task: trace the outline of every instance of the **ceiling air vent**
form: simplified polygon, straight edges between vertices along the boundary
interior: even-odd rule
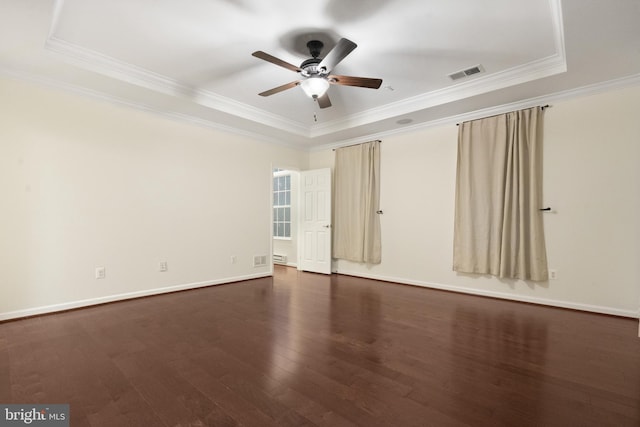
[[[449,77],[453,80],[457,80],[475,74],[480,73],[484,71],[483,67],[480,65],[476,65],[476,66],[460,71],[449,74]]]

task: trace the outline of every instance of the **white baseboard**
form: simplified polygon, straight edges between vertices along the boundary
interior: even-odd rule
[[[297,263],[293,262],[290,262],[282,263],[275,262],[272,264],[276,265],[290,267],[297,268]]]
[[[449,291],[481,296],[550,306],[611,315],[623,317],[636,318],[640,318],[640,312],[636,310],[626,310],[613,307],[601,306],[586,304],[575,302],[556,300],[529,296],[470,288],[459,286],[442,284],[395,277],[390,277],[371,274],[363,274],[359,272],[351,272],[342,270],[336,273],[383,281]]]
[[[85,307],[112,302],[179,291],[205,287],[271,276],[270,272],[266,272],[242,276],[230,277],[208,281],[176,285],[165,287],[112,295],[102,297],[80,300],[57,304],[26,309],[8,312],[0,313],[0,321],[8,320],[62,311]]]
[[[334,273],[349,275],[383,281],[469,294],[544,305],[625,317],[636,318],[640,319],[640,311],[624,310],[612,307],[600,306],[542,298],[525,296],[463,287],[401,278],[367,274],[363,274],[359,272],[335,271]],[[107,296],[27,309],[0,313],[0,321],[8,320],[62,311],[123,300],[155,295],[222,284],[271,276],[272,272],[267,272],[243,276],[231,277],[220,279],[172,286]],[[292,267],[297,266],[291,262]],[[640,335],[640,323],[639,325],[639,337]]]

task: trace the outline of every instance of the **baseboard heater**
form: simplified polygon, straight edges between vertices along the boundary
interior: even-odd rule
[[[287,257],[286,255],[278,254],[273,254],[273,262],[276,264],[281,264],[286,265],[287,263]]]

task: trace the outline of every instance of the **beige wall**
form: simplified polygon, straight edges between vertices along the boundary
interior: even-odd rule
[[[272,266],[253,268],[253,255],[270,255],[271,169],[274,163],[306,168],[307,153],[276,146],[247,138],[170,120],[162,117],[8,79],[0,79],[0,315],[0,319],[21,316],[122,298],[270,274]],[[106,279],[94,279],[95,266],[106,266]],[[158,272],[160,260],[168,262],[168,272]]]
[[[413,284],[629,316],[638,316],[640,298],[640,86],[556,103],[545,113],[544,170],[545,205],[553,208],[555,213],[544,213],[549,267],[557,270],[557,280],[538,284],[459,274],[452,271],[452,252],[457,129],[454,125],[438,127],[384,139],[382,145],[381,209],[383,261],[381,265],[367,266],[338,260],[335,269],[339,272]],[[311,154],[311,167],[325,167],[334,165],[330,149]]]
[[[253,268],[252,255],[270,254],[271,167],[284,166],[303,170],[332,166],[333,151],[305,153],[206,128],[189,125],[150,114],[12,80],[0,80],[0,320],[100,302],[271,274],[270,267]],[[376,266],[363,266],[339,261],[336,266],[340,272],[413,284],[637,317],[640,303],[640,127],[640,87],[636,87],[554,103],[546,113],[545,142],[545,203],[557,211],[544,215],[550,267],[558,270],[558,280],[537,284],[460,275],[451,271],[451,264],[457,127],[448,125],[385,138],[382,145],[382,220],[383,264]],[[107,278],[94,279],[95,266],[106,266]],[[158,273],[158,262],[168,261],[169,272]]]

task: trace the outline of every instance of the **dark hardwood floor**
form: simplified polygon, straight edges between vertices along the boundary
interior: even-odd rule
[[[337,275],[325,276],[298,272],[292,268],[276,267],[274,277],[122,302],[0,324],[0,403],[70,403],[72,426],[383,426],[640,426],[640,343],[637,320],[599,315],[458,294]]]

